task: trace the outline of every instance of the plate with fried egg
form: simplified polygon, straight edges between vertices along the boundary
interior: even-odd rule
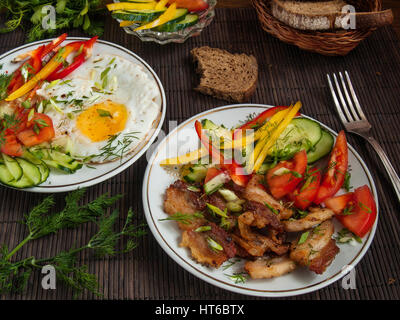
[[[53,81],[45,81],[35,90],[36,112],[46,115],[53,121],[54,137],[43,145],[29,147],[29,152],[40,159],[47,151],[68,156],[79,164],[79,170],[68,171],[50,167],[48,177],[42,182],[30,187],[25,187],[21,190],[44,193],[65,192],[97,184],[118,174],[129,167],[145,153],[157,136],[164,121],[166,109],[166,98],[162,84],[154,70],[140,57],[124,47],[102,40],[97,40],[90,55],[85,62],[64,78]],[[17,48],[0,56],[0,62],[3,66],[1,72],[12,73],[17,67],[14,61],[25,52],[29,52],[52,41],[43,40]],[[16,178],[14,169],[7,160],[17,160],[21,167],[31,158],[19,160],[6,155],[0,162],[0,166],[10,169],[10,183],[1,183],[12,187],[21,183]],[[3,117],[11,109],[10,105],[17,102],[7,103],[4,99],[0,104],[0,113]],[[63,46],[74,42],[89,40],[85,38],[69,37],[63,42]],[[51,167],[52,160],[41,159]],[[64,63],[72,64],[73,60]]]

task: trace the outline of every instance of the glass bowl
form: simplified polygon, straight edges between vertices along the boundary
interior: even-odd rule
[[[134,31],[134,30],[138,25],[123,27],[126,33],[134,35],[141,40],[146,42],[151,41],[155,42],[159,44],[176,43],[181,43],[185,42],[188,38],[199,35],[203,29],[209,25],[212,21],[215,15],[215,7],[217,3],[217,0],[207,0],[209,5],[208,9],[197,13],[199,16],[199,21],[195,25],[191,26],[179,31],[175,32],[160,32],[152,30],[148,30]],[[115,19],[119,22],[123,20]],[[115,0],[113,2],[121,2]]]

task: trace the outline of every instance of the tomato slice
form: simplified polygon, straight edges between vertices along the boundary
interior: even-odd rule
[[[51,118],[44,114],[36,113],[33,118],[30,126],[26,129],[18,133],[17,136],[18,140],[24,145],[28,147],[33,146],[50,140],[55,137],[55,132],[53,126]]]
[[[349,230],[358,236],[361,237],[365,236],[371,229],[376,219],[377,213],[376,204],[371,191],[367,185],[365,185],[356,189],[355,189],[352,202],[352,206],[349,207],[348,210],[354,213],[345,215],[342,214],[336,215],[336,218]]]
[[[178,8],[185,8],[189,10],[191,12],[193,12],[205,10],[209,7],[209,5],[206,1],[202,0],[169,0],[168,4],[176,3]]]
[[[348,149],[346,137],[343,129],[338,135],[336,140],[335,145],[331,153],[327,172],[324,174],[320,188],[316,197],[314,200],[314,203],[319,204],[325,200],[335,195],[343,185],[348,165]]]
[[[321,174],[320,170],[316,168],[312,168],[307,174],[303,182],[291,193],[289,195],[290,200],[294,202],[295,207],[300,208],[298,209],[304,210],[308,208],[311,204],[315,198],[318,192],[320,184],[321,178]]]
[[[345,194],[326,199],[324,203],[325,203],[326,207],[332,210],[335,214],[339,214],[342,213],[345,208],[352,202],[354,194],[355,193],[351,192]]]
[[[207,169],[206,177],[205,178],[204,183],[206,183],[212,179],[216,176],[220,174],[222,171],[214,167],[211,167]]]
[[[302,180],[307,166],[307,158],[306,151],[302,150],[294,155],[293,159],[289,161],[282,161],[276,166],[268,171],[266,175],[266,181],[272,195],[277,199],[279,199],[293,191],[296,187]]]
[[[22,146],[21,145],[17,140],[15,136],[16,135],[5,135],[4,137],[4,141],[1,146],[0,151],[10,156],[22,156],[23,152]]]

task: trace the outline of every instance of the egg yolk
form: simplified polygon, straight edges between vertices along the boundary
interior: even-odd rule
[[[105,102],[94,105],[82,112],[77,118],[77,127],[81,132],[81,133],[87,137],[93,142],[98,142],[107,140],[111,136],[121,132],[125,127],[128,116],[128,111],[124,105],[107,100]]]

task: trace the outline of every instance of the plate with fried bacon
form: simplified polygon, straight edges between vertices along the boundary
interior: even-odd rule
[[[337,133],[327,126],[301,113],[301,101],[291,106],[274,106],[253,104],[225,106],[203,112],[182,123],[157,145],[146,169],[143,187],[143,201],[146,218],[153,235],[166,253],[184,269],[208,283],[236,293],[265,297],[282,297],[304,294],[318,290],[342,278],[351,272],[367,251],[376,231],[378,216],[378,202],[375,184],[366,165],[354,148],[347,143],[345,131]]]

